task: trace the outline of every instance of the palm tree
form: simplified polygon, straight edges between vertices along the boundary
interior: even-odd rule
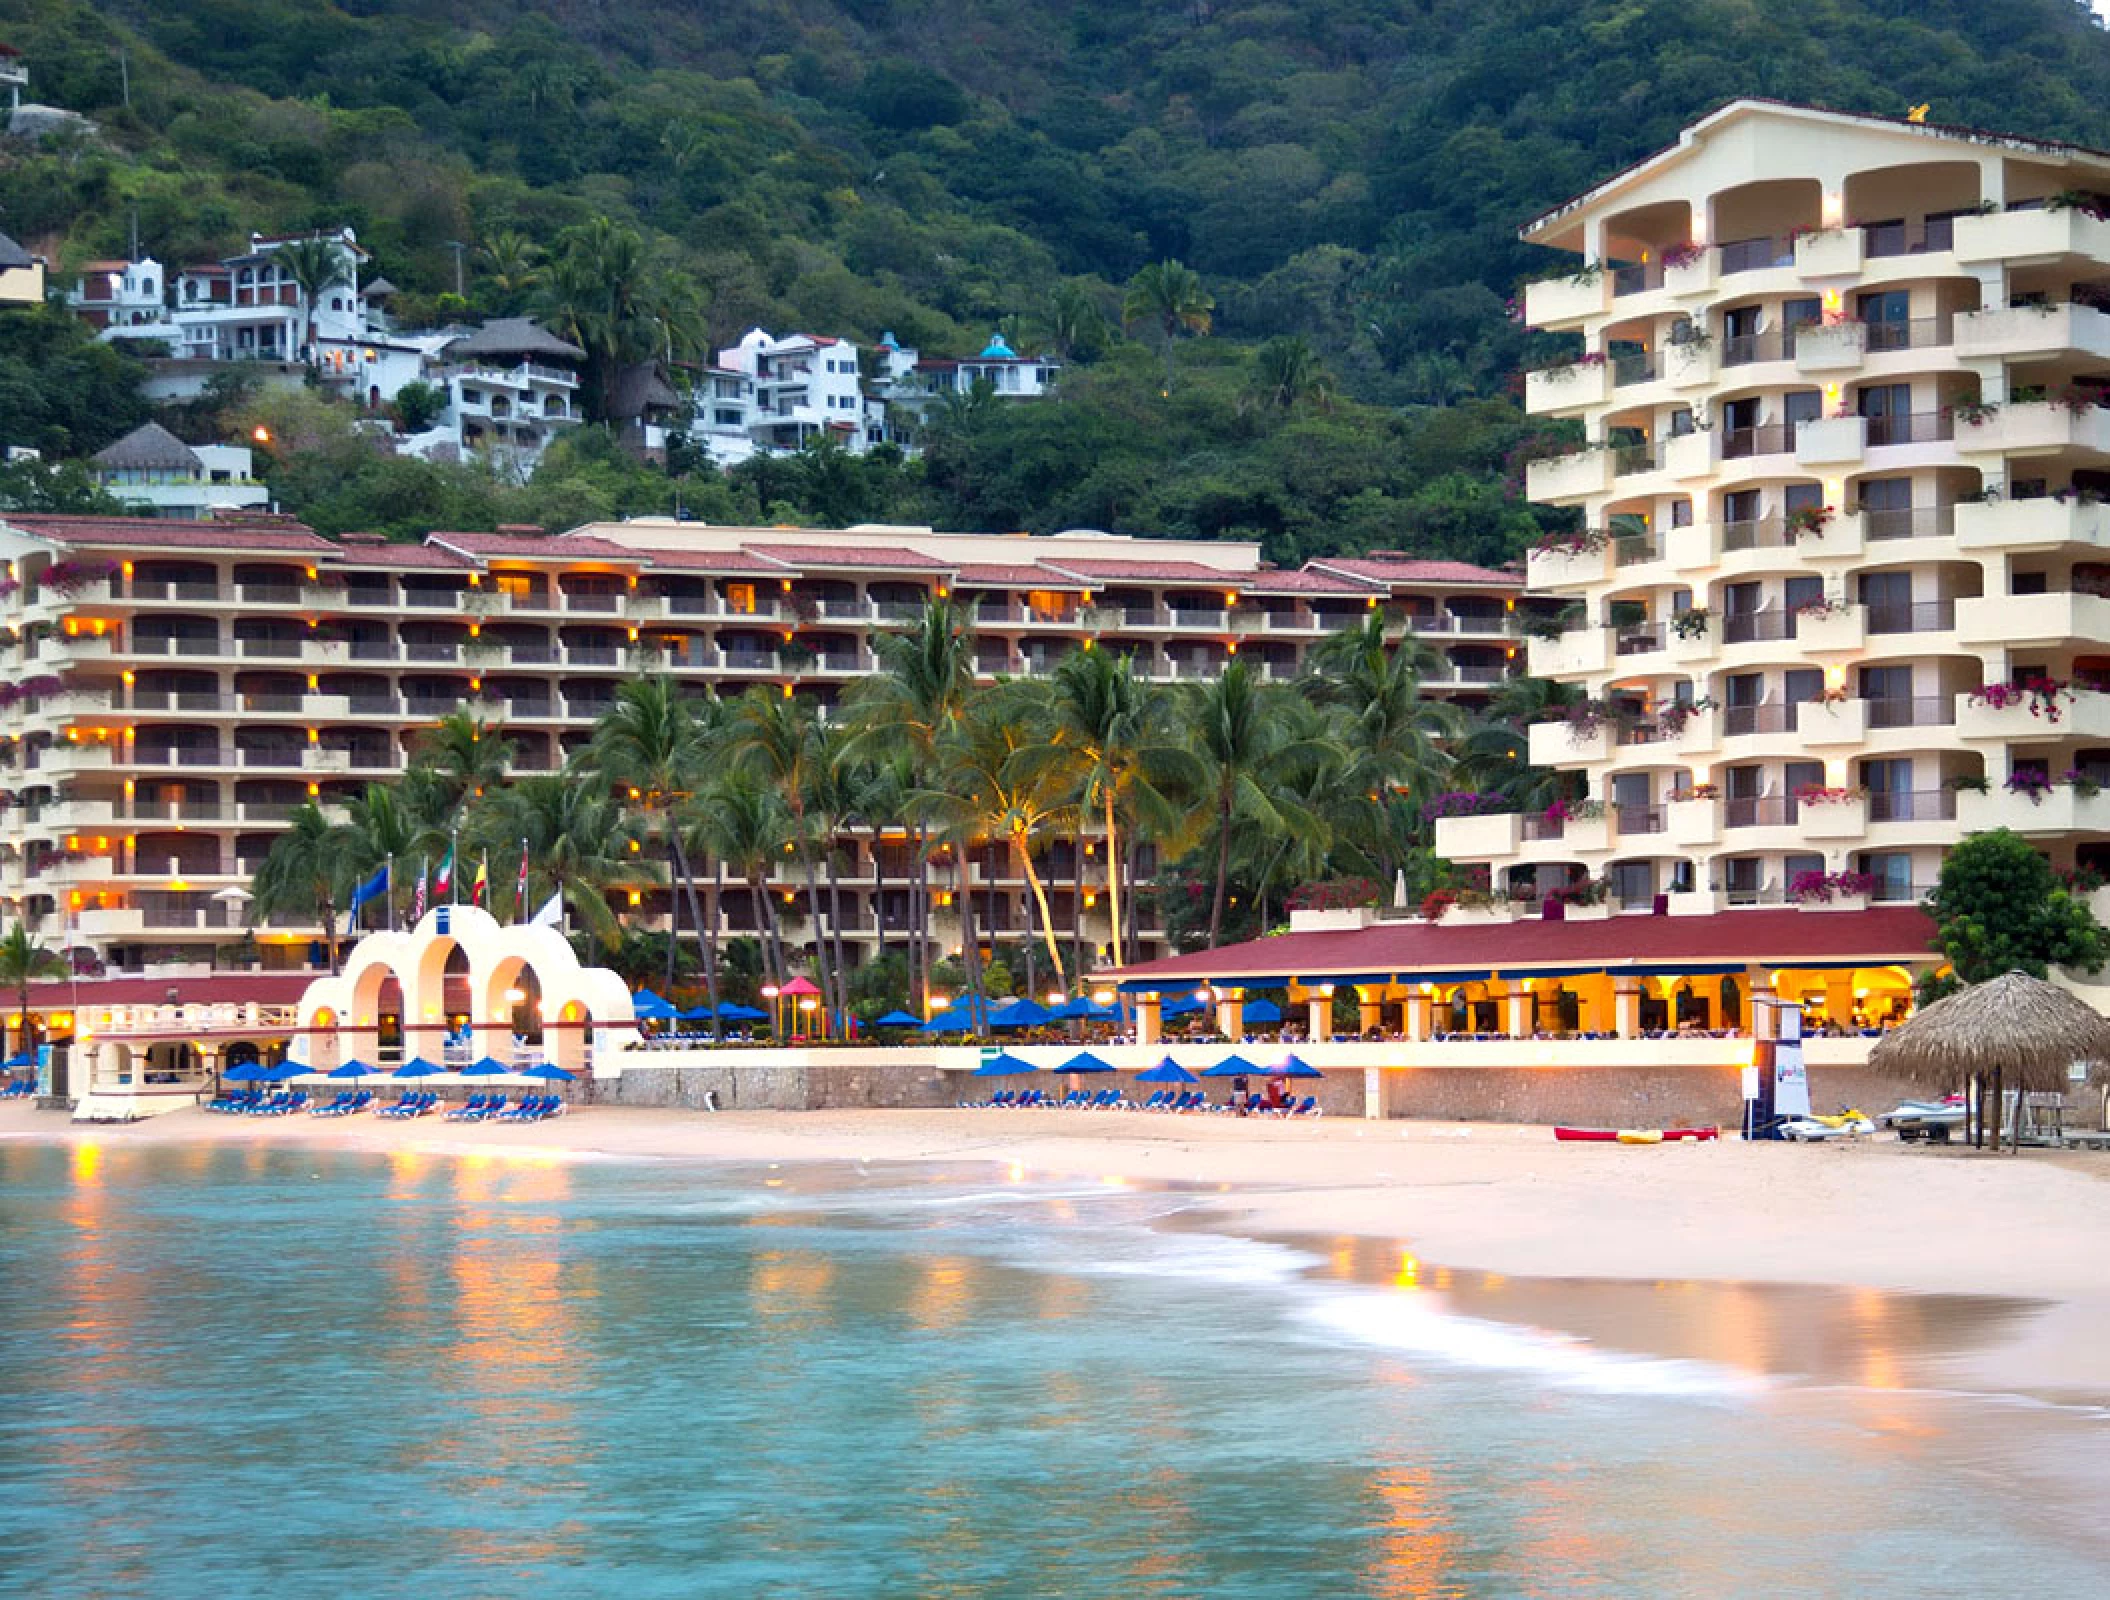
[[[1452,763],[1448,746],[1463,729],[1457,707],[1421,694],[1421,678],[1437,658],[1427,645],[1410,634],[1388,647],[1384,614],[1374,611],[1360,627],[1330,636],[1307,657],[1304,688],[1315,702],[1332,710],[1337,720],[1336,738],[1350,757],[1341,775],[1341,789],[1354,832],[1372,869],[1388,877],[1404,863],[1406,842],[1413,828],[1401,826],[1400,799],[1404,795],[1410,818],[1446,776]]]
[[[755,688],[736,701],[726,730],[726,751],[776,790],[790,819],[790,836],[803,868],[808,921],[813,933],[816,969],[821,981],[824,1002],[837,1018],[843,1014],[844,999],[833,963],[827,959],[815,862],[815,846],[826,848],[832,842],[822,838],[809,820],[808,803],[826,760],[817,719],[809,702]]]
[[[609,896],[620,885],[656,882],[654,866],[640,856],[640,828],[619,806],[602,774],[584,771],[529,775],[496,792],[478,813],[474,830],[495,850],[523,849],[529,864],[526,911],[555,893],[600,944],[613,950],[621,932]]]
[[[350,820],[343,835],[346,864],[353,878],[363,878],[379,867],[399,861],[407,867],[413,858],[421,861],[447,841],[444,829],[420,816],[412,806],[405,804],[397,785],[372,783],[348,804]]]
[[[249,916],[252,927],[282,913],[322,925],[333,974],[337,969],[338,932],[334,916],[340,888],[349,881],[350,829],[331,821],[312,800],[293,811],[287,829],[276,838],[252,880]]]
[[[727,771],[702,794],[683,807],[679,817],[688,842],[724,862],[747,883],[758,937],[764,942],[770,981],[781,986],[788,976],[780,921],[766,881],[793,834],[793,822],[777,790],[751,772],[737,767]]]
[[[715,900],[708,923],[699,905],[684,839],[683,809],[696,792],[711,755],[707,721],[716,703],[693,701],[683,696],[671,676],[657,674],[625,681],[618,689],[615,701],[596,723],[584,763],[643,812],[646,833],[658,835],[666,854],[673,891],[685,895],[698,932],[711,1008],[715,1014],[719,1001]]]
[[[1183,332],[1205,337],[1211,330],[1214,299],[1205,288],[1198,273],[1177,260],[1169,259],[1140,268],[1126,287],[1121,305],[1124,327],[1149,326],[1162,343],[1165,365],[1164,391],[1169,395],[1173,379],[1173,358],[1176,341]]]
[[[543,279],[542,251],[530,238],[518,231],[502,229],[492,234],[478,250],[487,267],[486,280],[495,292],[499,306],[508,311],[518,308]]]
[[[413,762],[431,770],[441,794],[445,796],[450,814],[503,782],[515,753],[515,745],[503,735],[502,726],[490,724],[468,710],[450,712],[419,734],[412,749]]]
[[[1308,340],[1300,335],[1286,335],[1266,340],[1254,353],[1251,378],[1252,394],[1265,406],[1286,411],[1294,409],[1301,402],[1310,401],[1324,408],[1331,403],[1332,380]]]
[[[32,1029],[28,987],[34,979],[66,976],[70,969],[60,955],[39,943],[18,918],[7,933],[0,937],[0,984],[15,990],[19,1023],[17,1050],[25,1054],[31,1050]]]
[[[927,773],[934,764],[938,742],[959,720],[975,690],[975,657],[972,625],[965,612],[948,599],[932,599],[905,632],[876,634],[871,642],[879,669],[852,687],[848,699],[853,733],[843,750],[850,759],[904,758],[917,773]],[[929,975],[929,899],[927,835],[920,823],[913,825],[912,843],[917,869],[911,888],[911,988],[919,1006],[927,994]]]
[[[1183,714],[1204,791],[1214,816],[1217,840],[1213,898],[1207,938],[1211,947],[1220,942],[1230,878],[1235,815],[1264,837],[1278,837],[1309,828],[1309,819],[1295,810],[1290,794],[1277,780],[1286,768],[1319,765],[1328,752],[1318,741],[1287,741],[1278,703],[1282,698],[1255,676],[1245,658],[1234,658],[1216,680],[1188,696]]]
[[[1457,781],[1474,789],[1497,795],[1519,811],[1543,810],[1569,793],[1574,779],[1557,768],[1533,767],[1529,759],[1529,727],[1534,723],[1558,719],[1585,696],[1579,687],[1536,678],[1508,679],[1495,689],[1483,711],[1474,719],[1456,746]]]
[[[1108,320],[1091,289],[1081,282],[1071,280],[1058,285],[1050,295],[1045,310],[1037,322],[1049,345],[1064,359],[1078,359],[1081,352],[1093,352],[1103,347],[1108,337]]]
[[[542,286],[539,310],[550,329],[583,349],[587,356],[583,401],[592,420],[605,420],[607,403],[617,371],[627,363],[649,359],[660,352],[663,332],[649,305],[651,286],[641,235],[600,215],[560,233],[557,257]]]
[[[319,235],[282,244],[274,253],[279,269],[292,280],[300,296],[306,360],[315,365],[315,306],[320,296],[330,288],[348,284],[350,280],[349,264],[344,246],[337,240]]]

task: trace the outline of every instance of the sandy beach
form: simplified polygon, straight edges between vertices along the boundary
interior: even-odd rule
[[[1365,1278],[1433,1274],[1473,1313],[1566,1328],[1612,1345],[1721,1359],[1808,1376],[1870,1378],[2083,1404],[2110,1403],[2110,1347],[2099,1336],[2110,1309],[2110,1157],[2038,1153],[2002,1157],[1903,1146],[1889,1139],[1815,1146],[1721,1143],[1637,1148],[1556,1144],[1544,1127],[1323,1120],[1307,1123],[1117,1114],[949,1110],[710,1114],[588,1107],[546,1124],[487,1128],[436,1121],[252,1119],[185,1111],[126,1127],[74,1126],[50,1112],[0,1106],[0,1136],[120,1147],[202,1141],[486,1155],[510,1152],[715,1161],[987,1164],[993,1175],[1080,1176],[1200,1190],[1206,1226],[1313,1243],[1342,1272]],[[1637,1284],[1684,1296],[1675,1315],[1617,1286]]]

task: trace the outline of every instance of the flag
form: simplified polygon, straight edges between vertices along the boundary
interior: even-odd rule
[[[388,889],[388,868],[384,866],[375,871],[369,878],[354,887],[347,902],[345,928],[347,935],[357,927],[359,914],[363,906],[371,901],[385,896]]]
[[[434,885],[435,899],[449,896],[453,888],[455,857],[454,850],[451,845],[449,850],[438,869]]]
[[[529,884],[529,851],[527,841],[523,838],[523,851],[518,878],[516,897],[516,921],[523,919],[526,914],[526,900]]]
[[[420,871],[414,892],[411,913],[411,920],[413,924],[422,919],[426,910],[430,866],[429,862],[421,858]]]
[[[478,869],[472,883],[471,903],[480,907],[484,905],[489,889],[488,854],[486,851],[480,858]]]
[[[561,889],[554,893],[543,903],[529,920],[529,926],[544,926],[561,927],[563,913],[562,894]]]

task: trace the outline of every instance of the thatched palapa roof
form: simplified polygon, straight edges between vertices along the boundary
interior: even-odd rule
[[[525,317],[497,318],[449,345],[445,354],[454,359],[509,356],[569,361],[583,360],[585,352]]]
[[[200,459],[191,448],[158,423],[147,422],[97,453],[90,459],[95,466],[110,470],[161,471],[181,471],[201,467]]]
[[[2110,1020],[2070,992],[2018,971],[1969,987],[1928,1006],[1876,1044],[1870,1055],[1871,1068],[1933,1088],[1953,1089],[1971,1077],[2000,1073],[2009,1085],[2033,1091],[2064,1091],[2073,1062],[2095,1062],[2099,1074],[2110,1061]]]

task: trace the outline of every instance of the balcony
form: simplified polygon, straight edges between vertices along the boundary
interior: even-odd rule
[[[1954,695],[1944,695],[1873,698],[1864,700],[1866,727],[1869,733],[1887,730],[1950,727],[1954,722]]]
[[[1576,326],[1589,319],[1603,315],[1610,307],[1612,283],[1610,271],[1601,268],[1566,277],[1545,279],[1526,286],[1525,313],[1527,323],[1534,327],[1550,329]]]
[[[1504,859],[1514,855],[1520,843],[1522,818],[1513,812],[1467,816],[1438,817],[1435,823],[1435,846],[1437,854],[1445,859],[1470,861]]]
[[[1601,358],[1570,362],[1526,374],[1527,411],[1533,415],[1572,413],[1608,403],[1613,385],[1612,367]]]
[[[2056,210],[2041,207],[1958,217],[1953,220],[1953,252],[1963,263],[2001,261],[2013,265],[2028,261],[2052,261],[2062,257],[2084,257],[2096,263],[2110,258],[2110,224],[2076,209]]]
[[[1869,328],[1857,321],[1818,324],[1801,329],[1795,341],[1793,354],[1797,372],[1805,376],[1817,376],[1858,369],[1863,365],[1869,342]]]
[[[1841,700],[1814,700],[1797,709],[1796,731],[1802,744],[1813,749],[1858,746],[1865,741],[1869,724],[1869,703],[1859,699]]]
[[[2023,835],[2062,836],[2110,831],[2110,790],[2084,797],[2067,785],[2054,786],[2034,799],[2027,793],[1996,784],[1984,793],[1966,791],[1953,795],[1956,822],[1964,832],[1976,833],[2004,827]]]
[[[1608,761],[1612,755],[1614,734],[1610,722],[1600,723],[1594,730],[1580,732],[1565,720],[1532,724],[1527,731],[1530,764],[1534,767],[1569,768]]]
[[[1823,547],[1812,552],[1821,555],[1861,555],[1864,546],[1920,539],[1950,539],[1955,533],[1955,506],[1927,506],[1899,508],[1866,508],[1836,519],[1826,533]],[[1830,547],[1832,529],[1843,529],[1855,535],[1835,550]]]
[[[2063,648],[2080,642],[2110,640],[2110,598],[2065,590],[2033,595],[1994,595],[1955,602],[1955,627],[1960,644],[1982,648],[2044,647]]]
[[[1856,654],[1865,647],[1867,632],[1867,616],[1862,607],[1836,605],[1823,612],[1804,611],[1796,616],[1792,637],[1796,638],[1801,652],[1809,655]]]
[[[1874,442],[1868,417],[1843,417],[1814,418],[1799,425],[1795,434],[1794,451],[1798,464],[1812,470],[1853,466],[1861,462],[1869,445]]]
[[[2110,413],[2099,407],[2073,408],[2042,400],[2014,402],[1996,408],[1976,421],[1959,420],[1954,431],[1957,451],[1962,454],[2039,455],[2075,450],[2099,453],[2110,452]]]
[[[1699,389],[1711,386],[1716,380],[1718,369],[1717,355],[1712,341],[1689,340],[1681,342],[1674,339],[1666,345],[1663,355],[1663,375],[1675,390]]]
[[[1953,508],[1955,534],[1960,550],[1993,553],[2032,553],[2052,551],[2065,544],[2110,549],[2110,507],[2070,497],[2064,500],[2048,497],[2022,500],[2001,500],[1960,504]]]
[[[1868,822],[1868,801],[1866,797],[1857,796],[1849,799],[1816,803],[1798,801],[1794,803],[1795,815],[1789,819],[1798,824],[1805,839],[1812,841],[1842,842],[1858,840],[1865,836]]]
[[[1527,469],[1527,497],[1532,500],[1553,503],[1609,493],[1613,478],[1613,452],[1605,446],[1595,446],[1578,452],[1528,463]]]
[[[1718,842],[1722,833],[1723,803],[1719,798],[1694,798],[1670,801],[1665,807],[1667,840],[1675,849],[1690,849],[1712,845]]]
[[[1675,434],[1664,443],[1661,465],[1672,477],[1681,481],[1691,481],[1711,476],[1717,469],[1725,454],[1725,438],[1718,429]]]
[[[1958,795],[1950,789],[1938,787],[1918,790],[1872,790],[1866,800],[1868,820],[1871,827],[1895,824],[1951,823],[1956,819]]]
[[[1942,633],[1952,631],[1956,624],[1957,601],[1952,598],[1894,604],[1873,604],[1864,607],[1866,635],[1870,638],[1887,635]]]
[[[2095,359],[2110,359],[2110,314],[2090,306],[2060,303],[1983,310],[1959,315],[1955,320],[1954,343],[1959,360],[2041,360],[2074,355]]]
[[[1794,249],[1795,265],[1800,276],[1806,279],[1846,278],[1859,276],[1864,268],[1864,235],[1858,228],[1842,228],[1806,233],[1795,240]]]
[[[1532,638],[1527,643],[1527,664],[1530,675],[1536,677],[1568,677],[1600,675],[1610,670],[1612,635],[1608,629],[1587,626],[1570,630],[1550,639]]]
[[[1954,697],[1956,735],[1962,741],[2003,746],[2024,743],[2055,743],[2071,740],[2100,743],[2110,741],[2110,693],[2081,690],[2047,708],[2024,699],[1997,708],[1967,691]]]

